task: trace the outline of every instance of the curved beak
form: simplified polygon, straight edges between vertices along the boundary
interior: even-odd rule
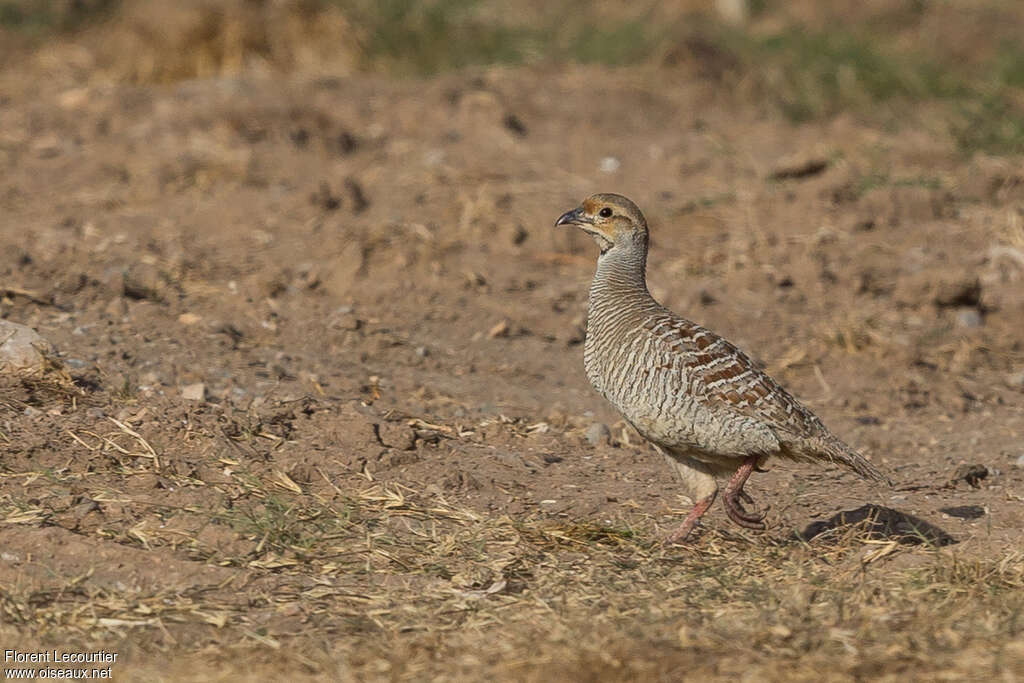
[[[578,225],[591,222],[584,215],[582,207],[578,207],[561,215],[556,221],[555,226],[570,225]]]

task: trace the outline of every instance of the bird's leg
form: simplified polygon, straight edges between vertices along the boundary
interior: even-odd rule
[[[685,540],[695,527],[714,501],[718,491],[718,485],[713,472],[708,465],[685,454],[661,451],[666,460],[677,473],[690,499],[697,501],[682,523],[666,540],[667,545]]]
[[[689,535],[695,527],[700,519],[710,507],[714,500],[717,494],[717,489],[709,495],[697,502],[679,527],[667,538],[666,543],[670,545],[684,541]]]
[[[747,479],[757,466],[759,456],[754,455],[747,457],[732,477],[726,487],[723,498],[727,514],[731,520],[740,526],[747,528],[761,530],[766,529],[764,521],[767,512],[751,513],[744,509],[741,500],[753,506],[753,501],[747,493],[742,490]]]

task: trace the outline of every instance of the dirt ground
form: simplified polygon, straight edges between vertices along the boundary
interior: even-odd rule
[[[0,640],[5,648],[117,651],[116,680],[697,680],[1024,680],[1024,439],[1024,173],[1020,157],[964,156],[940,126],[885,130],[849,116],[794,126],[755,103],[736,103],[708,80],[668,69],[524,68],[475,70],[421,80],[374,77],[206,79],[165,86],[83,85],[7,80],[0,106],[0,318],[33,326],[58,349],[50,365],[29,376],[0,378]],[[590,388],[582,371],[582,324],[597,248],[582,235],[551,227],[558,215],[595,190],[626,193],[644,209],[653,227],[649,279],[656,298],[738,343],[897,483],[891,491],[836,469],[777,463],[747,487],[759,503],[771,506],[767,533],[732,527],[717,505],[686,547],[659,544],[689,506],[662,461]],[[610,426],[610,442],[584,438],[595,422]],[[976,477],[956,475],[962,465],[981,465]]]

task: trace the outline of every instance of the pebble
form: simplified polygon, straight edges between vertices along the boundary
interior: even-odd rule
[[[593,423],[586,431],[585,436],[586,440],[592,445],[596,446],[609,443],[611,438],[611,432],[607,425],[600,423]]]
[[[1007,385],[1011,388],[1024,390],[1024,370],[1008,374],[1005,379]]]
[[[1014,466],[1020,468],[1024,468],[1024,454],[1018,456],[1016,460],[1014,462]]]
[[[205,400],[206,392],[205,383],[195,383],[189,385],[183,386],[181,390],[181,395],[184,400],[201,401]]]
[[[970,328],[977,328],[981,326],[983,322],[981,313],[975,308],[962,308],[957,311],[956,316],[958,324],[963,327]]]
[[[599,167],[602,172],[607,173],[614,173],[620,168],[621,164],[620,160],[612,156],[607,156],[601,159]]]
[[[723,22],[733,25],[741,25],[747,22],[751,12],[749,0],[715,0],[714,5],[716,13]]]
[[[33,329],[21,324],[0,320],[0,371],[12,371],[38,368],[42,362],[44,353],[52,352],[52,346]]]

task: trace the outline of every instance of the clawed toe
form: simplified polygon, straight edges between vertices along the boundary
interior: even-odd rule
[[[729,518],[738,525],[747,528],[761,530],[766,528],[764,521],[767,515],[767,507],[762,511],[749,511],[744,508],[743,503],[754,506],[755,504],[752,498],[743,490],[743,486],[751,472],[757,468],[758,456],[748,456],[731,479],[723,497],[723,501]]]
[[[731,520],[742,527],[761,530],[765,528],[764,521],[767,515],[768,506],[763,510],[756,510],[748,511],[742,503],[755,507],[754,499],[741,488],[727,491],[723,499],[727,514]]]
[[[767,515],[767,510],[763,511],[751,512],[746,510],[737,498],[741,498],[749,504],[753,505],[753,501],[748,494],[741,491],[736,493],[736,497],[727,496],[724,500],[727,514],[731,520],[737,524],[746,528],[761,530],[766,528],[764,521]]]

